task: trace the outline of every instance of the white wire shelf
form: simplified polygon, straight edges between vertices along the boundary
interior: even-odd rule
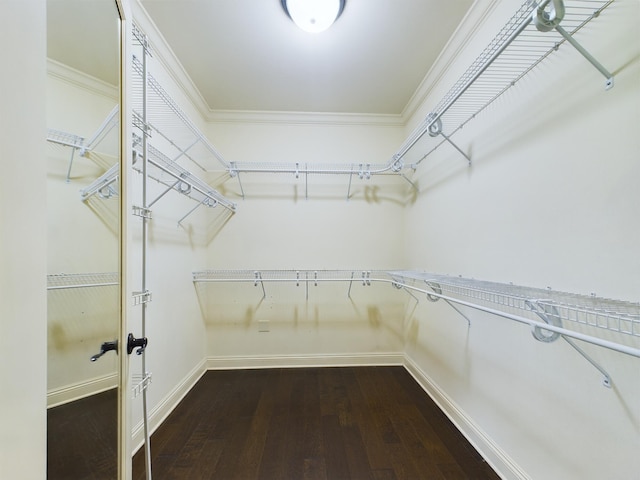
[[[576,327],[591,327],[628,336],[640,338],[640,303],[609,299],[590,295],[584,295],[561,292],[549,289],[542,289],[427,273],[408,271],[389,272],[396,281],[414,286],[419,285],[426,288],[433,298],[433,293],[439,293],[448,297],[466,299],[472,302],[491,305],[497,308],[529,314],[541,311],[553,323],[564,325],[570,324]]]
[[[640,336],[640,303],[636,303],[554,291],[412,271],[360,270],[204,270],[193,272],[193,283],[219,282],[234,283],[251,283],[262,286],[264,296],[264,284],[271,282],[285,282],[316,286],[323,282],[361,282],[366,286],[379,282],[390,284],[397,289],[406,291],[419,301],[414,292],[423,293],[430,302],[443,299],[470,322],[469,318],[459,307],[468,307],[520,323],[529,325],[535,338],[540,341],[550,342],[562,337],[566,341],[605,375],[605,385],[610,386],[610,379],[607,373],[572,341],[575,339],[640,358],[640,349],[633,345]],[[615,334],[616,342],[596,335],[598,331]]]
[[[236,204],[227,199],[208,184],[166,156],[152,145],[147,145],[149,167],[146,174],[151,178],[175,191],[192,199],[202,205],[213,208],[219,205],[232,212],[236,211]],[[140,137],[134,137],[134,159],[133,168],[142,174],[143,168],[142,153],[135,150],[141,142]],[[165,193],[149,204],[150,207]]]
[[[47,129],[47,141],[57,144],[77,149],[85,149],[84,137],[70,133],[59,130],[53,129]]]
[[[193,272],[193,281],[196,282],[276,282],[293,282],[297,283],[308,282],[314,283],[327,282],[345,282],[360,281],[365,284],[370,284],[373,277],[378,277],[385,276],[389,279],[391,278],[385,271],[377,270],[360,270],[356,269],[348,270],[298,270],[291,269],[287,270],[206,270]]]
[[[328,175],[333,174],[340,175],[345,174],[358,176],[362,179],[369,178],[373,175],[385,174],[389,174],[393,173],[387,164],[355,163],[348,164],[330,163],[308,163],[304,162],[292,163],[246,162],[231,162],[229,170],[233,177],[236,173],[281,173],[292,174],[296,176],[308,174],[317,175]]]
[[[167,193],[173,190],[197,202],[196,206],[178,220],[178,225],[200,206],[214,208],[220,205],[231,216],[236,210],[236,205],[179,163],[187,162],[203,171],[208,171],[216,167],[226,169],[229,165],[192,122],[148,70],[147,61],[150,57],[150,47],[147,38],[139,28],[134,26],[134,38],[143,49],[143,62],[133,55],[132,64],[134,72],[132,102],[134,126],[140,130],[140,135],[133,134],[134,169],[167,187],[158,197],[144,205],[145,210],[149,209]]]
[[[526,0],[489,44],[442,98],[428,116],[407,138],[393,158],[415,167],[445,142],[449,142],[470,161],[469,157],[456,146],[449,138],[496,100],[567,41],[575,48],[604,75],[606,89],[613,85],[613,76],[574,40],[573,36],[588,23],[599,16],[614,0],[546,0],[538,2]],[[539,30],[534,19],[537,8],[550,9],[552,4],[562,4],[565,10],[563,18],[547,31]]]
[[[135,55],[131,58],[134,73],[132,85],[132,106],[136,119],[135,124],[143,129],[153,140],[158,148],[174,161],[184,158],[188,159],[204,171],[210,171],[230,168],[229,164],[193,123],[151,73],[145,71],[142,63]],[[147,77],[147,88],[143,88],[143,76],[145,72]],[[146,117],[141,113],[146,112]]]
[[[71,148],[71,153],[66,179],[69,183],[75,154],[77,150],[81,156],[85,156],[90,152],[95,151],[98,146],[107,138],[109,134],[119,123],[119,107],[117,104],[109,113],[102,123],[94,133],[88,140],[81,136],[60,130],[52,129],[47,129],[47,141],[51,143]],[[116,157],[118,152],[112,152]]]
[[[323,283],[343,282],[349,284],[347,297],[351,298],[351,289],[354,283],[367,287],[371,285],[375,278],[386,278],[387,281],[391,281],[391,277],[385,272],[380,270],[360,270],[354,269],[350,270],[208,270],[193,272],[193,283],[252,283],[256,286],[261,285],[264,299],[266,295],[265,284],[272,283],[289,283],[298,286],[304,285],[308,296],[309,286],[317,286]]]
[[[47,275],[47,290],[53,290],[100,287],[113,286],[119,285],[119,272],[101,272],[102,273],[54,274]]]

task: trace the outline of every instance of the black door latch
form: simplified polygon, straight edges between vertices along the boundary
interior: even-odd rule
[[[136,355],[141,355],[145,349],[147,345],[148,341],[146,337],[139,338],[135,338],[131,332],[128,336],[127,351],[129,355],[133,352],[134,348],[139,347],[136,351]]]

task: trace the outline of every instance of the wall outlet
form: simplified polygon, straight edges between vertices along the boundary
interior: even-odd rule
[[[258,323],[258,331],[261,332],[268,332],[270,331],[270,327],[269,322],[268,320],[259,320]]]

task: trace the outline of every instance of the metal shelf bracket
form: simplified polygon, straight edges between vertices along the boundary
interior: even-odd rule
[[[547,32],[554,29],[567,41],[588,61],[606,78],[605,89],[608,90],[614,86],[613,75],[601,64],[583,47],[560,25],[566,13],[565,5],[563,0],[553,0],[553,2],[546,2],[547,5],[542,4],[533,12],[533,22],[537,29],[542,32]],[[593,19],[599,15],[600,11],[599,9],[592,15]]]
[[[612,382],[611,377],[608,372],[570,338],[557,332],[551,332],[546,330],[541,327],[536,326],[532,328],[532,334],[536,340],[547,343],[553,342],[559,338],[564,340],[603,375],[603,387],[612,388]],[[551,300],[525,300],[525,305],[547,324],[562,327],[562,321],[558,308],[551,304]]]
[[[152,293],[148,290],[144,290],[146,291],[138,292],[133,292],[132,296],[133,306],[141,305],[146,304],[151,302],[152,298]]]

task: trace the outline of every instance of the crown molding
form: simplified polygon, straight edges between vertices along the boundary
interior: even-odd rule
[[[117,101],[119,94],[119,88],[116,86],[56,61],[49,58],[47,60],[47,73],[50,77],[58,79],[95,94],[101,95]]]
[[[203,119],[207,120],[209,115],[210,109],[208,105],[166,40],[139,0],[135,0],[132,4],[133,20],[138,26],[150,39],[152,56],[161,63],[165,70],[176,83],[178,87],[182,90]]]
[[[369,114],[310,112],[221,110],[211,109],[202,95],[159,30],[142,5],[140,0],[136,0],[132,5],[134,21],[150,37],[153,55],[162,65],[190,101],[206,123],[238,123],[336,125],[360,125],[394,127],[405,127],[423,105],[432,91],[471,40],[478,29],[483,25],[490,14],[501,0],[476,0],[471,7],[418,87],[401,113],[397,114]]]
[[[211,109],[167,42],[140,2],[137,0],[134,4],[134,20],[141,30],[150,37],[152,48],[152,54],[162,65],[199,113],[204,121],[208,123],[246,123],[279,124],[368,125],[401,127],[405,124],[401,115],[390,115],[312,112],[266,111],[222,110]]]
[[[418,110],[424,105],[433,89],[438,84],[458,58],[461,53],[469,44],[476,33],[489,17],[501,0],[476,0],[450,38],[434,63],[427,73],[403,110],[401,116],[405,125],[409,123]]]
[[[284,124],[330,125],[357,125],[391,127],[404,127],[404,121],[401,115],[387,114],[366,114],[311,112],[279,111],[253,111],[219,110],[210,110],[206,120],[211,123],[251,123]]]

